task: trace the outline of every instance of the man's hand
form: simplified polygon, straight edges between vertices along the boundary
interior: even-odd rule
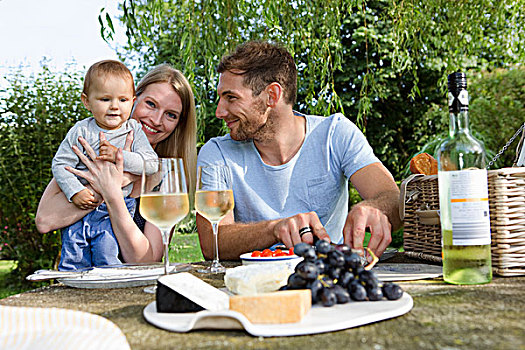
[[[313,244],[313,237],[314,235],[321,239],[331,241],[326,231],[315,212],[310,212],[308,213],[302,213],[294,215],[294,216],[282,219],[275,225],[273,232],[274,236],[288,248],[292,247],[296,244],[303,242],[310,244]],[[310,227],[313,231],[303,234],[302,237],[299,233],[299,230],[306,227]]]
[[[86,210],[91,209],[93,209],[98,206],[98,204],[92,191],[87,188],[85,188],[79,192],[74,195],[71,199],[74,204],[80,209]]]
[[[363,243],[366,229],[370,228],[371,237],[368,246],[376,256],[380,257],[392,240],[391,235],[391,225],[387,216],[380,210],[364,203],[360,203],[352,208],[347,217],[343,231],[344,243],[357,250],[363,250]]]

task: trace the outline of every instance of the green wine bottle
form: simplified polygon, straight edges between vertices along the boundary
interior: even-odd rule
[[[441,227],[442,234],[443,277],[446,282],[456,284],[481,284],[490,282],[492,278],[490,225],[486,162],[486,156],[482,144],[472,136],[469,127],[467,82],[465,73],[458,72],[448,75],[448,98],[450,121],[448,137],[437,147],[436,158],[438,162],[438,173]]]

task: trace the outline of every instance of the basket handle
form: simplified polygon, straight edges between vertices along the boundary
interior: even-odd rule
[[[415,213],[419,218],[420,223],[426,225],[439,225],[440,223],[440,218],[439,211],[437,210],[416,210]]]
[[[403,221],[405,216],[405,202],[410,199],[405,198],[407,197],[407,186],[410,182],[411,181],[418,177],[425,176],[422,174],[413,174],[409,176],[409,177],[402,181],[400,188],[400,198],[399,203],[400,201],[399,210],[399,214],[401,221]]]

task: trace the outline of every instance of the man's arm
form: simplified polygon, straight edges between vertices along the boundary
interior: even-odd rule
[[[371,233],[371,238],[368,246],[376,255],[380,256],[391,242],[391,231],[398,229],[401,225],[398,209],[399,203],[399,189],[389,171],[380,163],[373,163],[355,172],[350,179],[352,183],[358,191],[364,200],[352,207],[349,213],[343,230],[344,242],[356,249],[363,249],[363,242],[365,234],[367,227]]]
[[[282,242],[285,246],[289,248],[300,242],[313,243],[313,238],[312,233],[303,234],[302,238],[299,234],[299,229],[306,227],[311,227],[315,236],[329,241],[329,237],[315,212],[297,214],[291,217],[273,220],[263,221],[252,223],[235,223],[233,214],[229,213],[221,222],[219,226],[218,242],[219,248],[219,258],[233,260],[238,259],[241,254],[255,250],[267,248],[277,243]],[[213,259],[213,235],[211,223],[197,213],[197,220],[196,220],[200,243],[203,254],[206,259]]]

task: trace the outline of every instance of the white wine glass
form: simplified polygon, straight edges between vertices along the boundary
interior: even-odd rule
[[[140,205],[139,209],[142,216],[161,230],[164,249],[164,273],[167,274],[175,270],[169,270],[170,266],[168,252],[171,231],[173,227],[185,217],[189,211],[189,201],[183,161],[181,158],[159,158],[155,160],[145,160],[142,178]]]
[[[230,169],[224,165],[211,165],[207,166],[199,166],[197,173],[197,182],[195,198],[195,207],[198,213],[211,223],[213,231],[213,242],[214,258],[210,266],[197,271],[201,273],[218,273],[225,272],[225,267],[221,265],[219,261],[218,244],[218,233],[219,223],[234,207],[234,199],[232,189],[232,177]]]

